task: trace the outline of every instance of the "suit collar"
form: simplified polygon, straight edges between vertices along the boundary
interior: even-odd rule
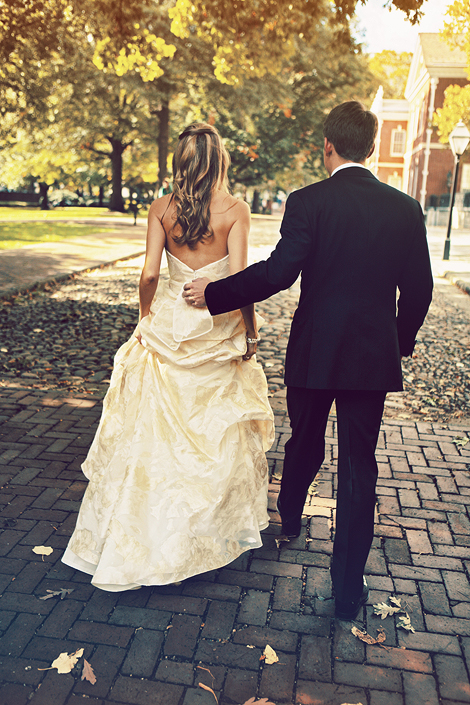
[[[350,167],[341,169],[335,173],[330,177],[335,179],[340,178],[353,178],[360,177],[371,178],[377,180],[374,174],[368,169],[361,166],[352,166]]]

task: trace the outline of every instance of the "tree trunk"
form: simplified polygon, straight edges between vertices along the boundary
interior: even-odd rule
[[[122,184],[123,162],[122,155],[126,147],[123,144],[121,140],[107,137],[112,147],[112,152],[110,156],[112,167],[112,192],[110,200],[109,209],[113,211],[124,212],[124,200],[122,196]]]
[[[101,208],[103,207],[104,199],[104,187],[105,186],[101,185],[99,187],[99,207]]]
[[[157,112],[159,129],[158,134],[158,164],[159,168],[158,177],[158,189],[162,186],[163,181],[167,176],[167,165],[169,149],[169,121],[170,117],[169,102],[167,99],[162,101],[162,106]]]
[[[252,213],[259,213],[260,201],[260,194],[258,190],[259,189],[255,189],[253,194],[252,209],[251,207]]]
[[[41,210],[46,210],[50,209],[48,198],[48,193],[49,185],[41,181],[39,185],[40,189],[40,202],[39,200]]]

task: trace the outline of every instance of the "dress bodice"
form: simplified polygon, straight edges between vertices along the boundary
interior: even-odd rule
[[[229,258],[229,254],[221,259],[194,270],[166,250],[170,280],[170,288],[178,294],[184,284],[196,278],[202,277],[206,277],[214,281],[226,277],[230,275]]]
[[[213,358],[215,345],[219,346],[219,357],[224,363],[228,357],[240,357],[246,348],[245,329],[240,311],[236,311],[213,317],[207,308],[190,306],[183,297],[184,284],[198,278],[206,277],[213,281],[230,276],[229,256],[208,264],[198,269],[193,269],[167,251],[169,280],[162,278],[154,297],[149,314],[140,321],[139,328],[143,345],[151,352],[157,352],[162,358],[170,356],[175,364],[177,356],[180,364],[192,364],[207,357]]]

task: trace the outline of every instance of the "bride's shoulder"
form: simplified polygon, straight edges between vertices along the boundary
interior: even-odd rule
[[[220,191],[215,193],[214,201],[214,205],[220,214],[229,214],[236,218],[248,215],[250,215],[250,209],[248,204],[244,201],[235,197],[228,193]]]
[[[161,220],[166,212],[167,212],[171,202],[172,198],[172,194],[167,194],[153,201],[149,209],[149,216],[153,216]]]

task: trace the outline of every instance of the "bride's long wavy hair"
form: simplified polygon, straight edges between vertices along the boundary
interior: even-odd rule
[[[193,250],[201,240],[214,236],[210,224],[210,205],[213,194],[216,189],[228,191],[227,171],[230,165],[230,157],[216,128],[206,123],[194,123],[185,128],[179,137],[179,141],[173,157],[173,196],[176,208],[176,217],[172,230],[178,225],[181,233],[172,237],[177,245],[186,245]]]

